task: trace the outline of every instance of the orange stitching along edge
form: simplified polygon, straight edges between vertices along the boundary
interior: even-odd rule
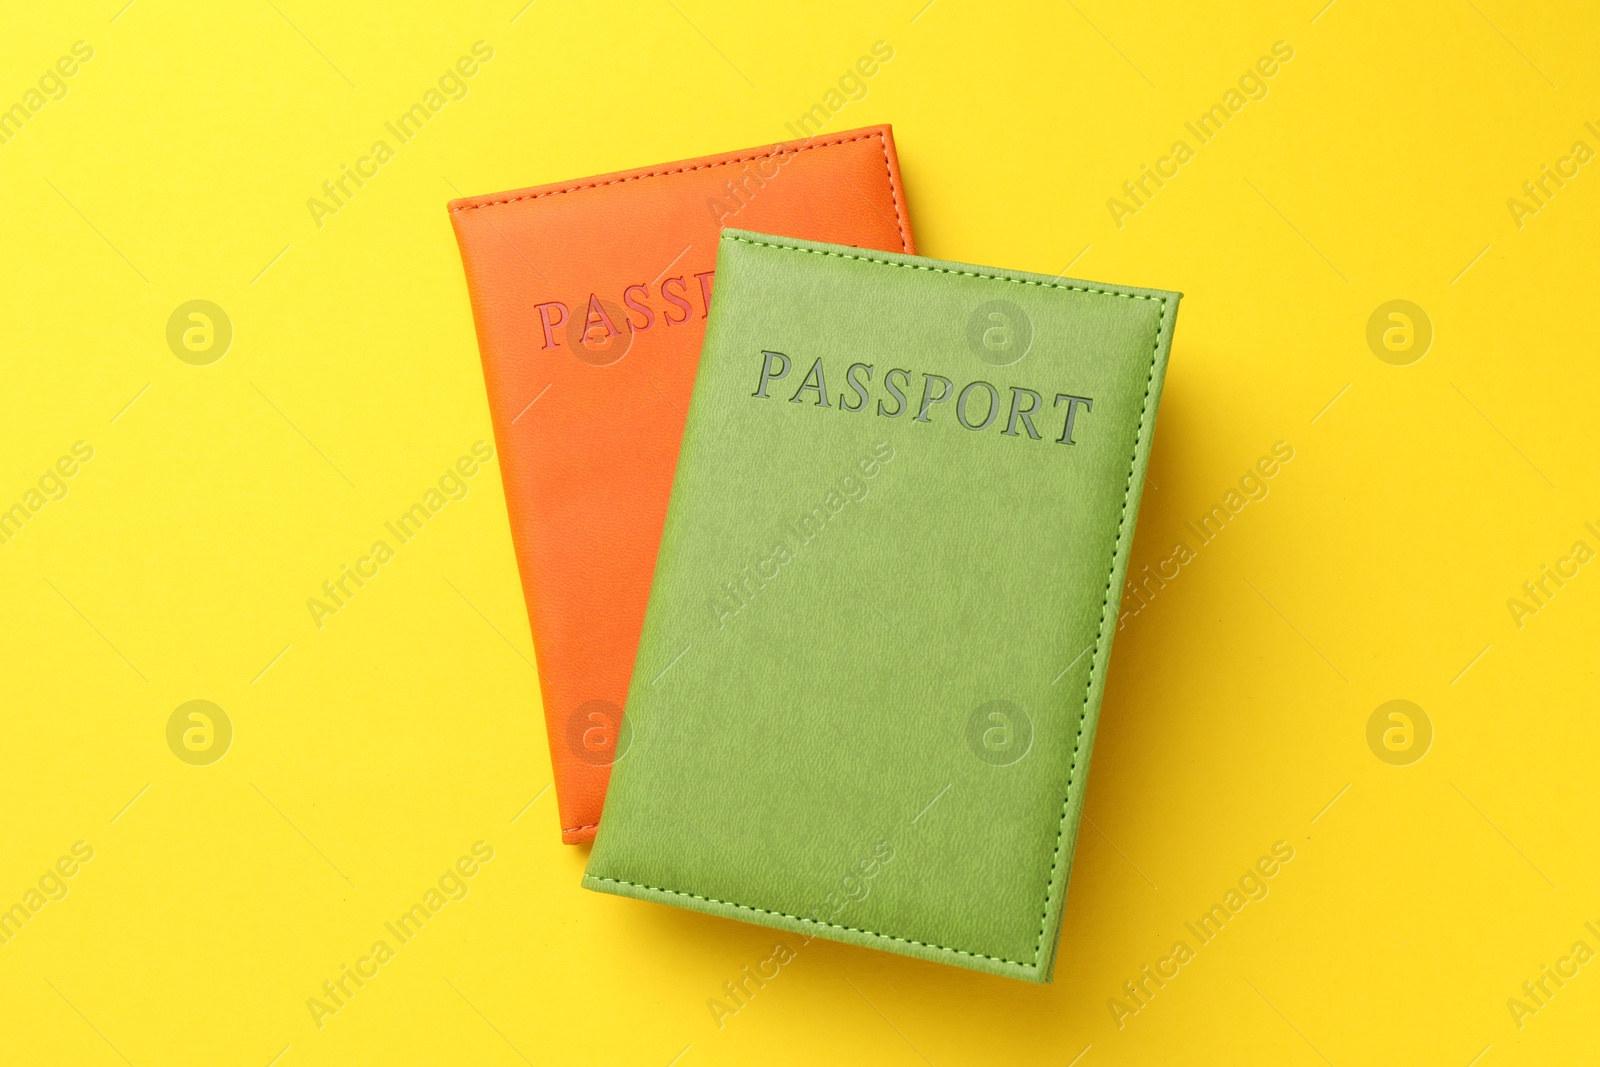
[[[585,181],[536,193],[450,207],[453,213],[541,198],[589,188],[596,188],[654,177],[690,172],[787,155],[794,155],[804,151],[852,143],[877,137],[884,155],[885,166],[896,215],[896,223],[903,249],[910,249],[898,187],[890,166],[886,139],[881,130],[874,132],[840,140],[807,143],[795,148],[759,153],[685,167],[680,167],[629,175],[604,181]]]

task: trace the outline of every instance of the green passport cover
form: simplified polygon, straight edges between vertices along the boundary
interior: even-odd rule
[[[1051,975],[1106,669],[1179,295],[726,230],[720,240],[716,289],[626,709],[627,724],[584,887],[1041,983]]]

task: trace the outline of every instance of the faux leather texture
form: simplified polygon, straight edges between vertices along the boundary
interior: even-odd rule
[[[729,230],[722,235],[717,289],[627,705],[634,741],[615,766],[603,824],[584,877],[585,887],[1034,981],[1050,980],[1112,637],[1179,297],[1176,293],[1088,283]]]
[[[890,128],[881,126],[524,190],[454,201],[449,206],[470,290],[512,530],[537,656],[563,839],[574,844],[593,839],[613,759],[630,741],[622,713],[711,296],[719,229],[734,223],[815,239],[907,252],[913,249]]]

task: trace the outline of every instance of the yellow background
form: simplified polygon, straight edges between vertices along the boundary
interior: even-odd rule
[[[0,106],[9,106],[80,39],[95,55],[0,151],[6,256],[0,264],[0,506],[10,507],[78,440],[95,454],[0,552],[0,907],[17,900],[79,839],[95,854],[0,952],[0,1060],[83,1064],[622,1063],[1041,1063],[1534,1064],[1592,1049],[1600,1017],[1600,963],[1590,962],[1519,1028],[1505,1002],[1600,925],[1595,796],[1600,569],[1591,564],[1519,628],[1506,602],[1600,523],[1593,331],[1600,164],[1590,163],[1519,229],[1505,202],[1600,124],[1596,12],[1478,0],[1396,6],[1360,0],[1232,6],[934,2],[593,4],[555,0],[356,7],[281,0],[182,6],[109,0],[12,11],[0,49]],[[319,630],[305,605],[490,428],[461,268],[445,200],[774,141],[880,39],[895,55],[826,128],[894,123],[918,246],[928,255],[1185,292],[1131,568],[1155,562],[1279,440],[1296,458],[1118,635],[1054,985],[1042,987],[815,941],[719,1030],[705,1002],[772,950],[773,931],[579,890],[586,850],[559,845],[530,642],[494,465]],[[1296,852],[1256,901],[1120,1029],[1107,1004],[1280,839]],[[321,229],[305,204],[479,39],[495,57]],[[316,1027],[306,1004],[480,839],[495,858],[338,1013]],[[1108,204],[1280,40],[1295,54],[1227,127],[1119,229]],[[216,702],[234,724],[232,749],[209,767],[181,763],[165,741],[169,715],[191,698]],[[167,347],[167,317],[192,298],[224,307],[235,337],[221,361],[193,367]],[[1368,316],[1396,297],[1425,308],[1435,337],[1421,361],[1393,367],[1368,349]],[[1421,761],[1394,767],[1367,746],[1367,719],[1392,698],[1421,706],[1435,735]]]

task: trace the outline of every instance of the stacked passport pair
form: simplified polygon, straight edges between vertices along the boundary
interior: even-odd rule
[[[891,132],[887,125],[458,202],[449,207],[465,263],[520,571],[532,625],[564,842],[594,842],[585,887],[1042,983],[1051,974],[1103,685],[1179,295],[916,257]]]

